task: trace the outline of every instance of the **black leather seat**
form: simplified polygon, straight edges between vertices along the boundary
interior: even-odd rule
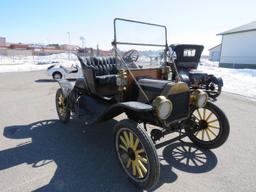
[[[112,96],[118,93],[118,88],[116,84],[117,74],[118,70],[117,70],[115,58],[111,57],[89,57],[85,58],[79,58],[79,60],[81,64],[84,76],[86,78],[89,89],[95,94],[102,96]]]
[[[95,58],[93,59],[97,66],[98,66],[98,70],[95,79],[96,79],[96,83],[100,85],[106,85],[110,84],[114,85],[116,84],[117,70],[115,63],[113,62],[113,58],[104,58],[100,57],[102,58]]]

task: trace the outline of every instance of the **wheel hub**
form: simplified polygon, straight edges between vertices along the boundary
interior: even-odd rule
[[[64,105],[64,98],[61,94],[59,97],[59,106],[63,107]]]
[[[207,129],[208,127],[208,123],[204,120],[200,120],[199,123],[199,128],[202,129]]]
[[[211,90],[213,91],[215,88],[214,84],[211,84],[210,87]]]
[[[136,158],[136,156],[134,150],[132,148],[128,148],[127,152],[129,157],[131,160],[135,160]]]

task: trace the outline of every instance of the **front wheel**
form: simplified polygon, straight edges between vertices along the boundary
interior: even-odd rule
[[[221,93],[222,89],[222,85],[218,84],[220,83],[216,83],[212,81],[210,82],[206,85],[206,91],[209,97],[213,98],[211,99],[216,99]]]
[[[125,119],[116,124],[115,129],[115,150],[118,158],[124,171],[128,176],[131,181],[137,186],[142,189],[146,189],[148,190],[153,188],[157,183],[159,178],[160,172],[160,165],[154,144],[150,138],[147,134],[136,122],[131,120]]]
[[[218,107],[212,103],[208,102],[205,106],[204,108],[198,108],[192,109],[191,113],[190,126],[186,126],[186,130],[190,139],[193,143],[199,147],[203,148],[210,149],[216,148],[222,145],[227,139],[229,135],[230,128],[228,120],[226,116],[222,110]]]

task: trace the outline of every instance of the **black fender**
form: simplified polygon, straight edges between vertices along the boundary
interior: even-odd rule
[[[60,86],[65,97],[67,97],[70,93],[72,90],[74,86],[73,83],[72,85],[70,81],[69,83],[69,81],[65,79],[62,79],[57,81]]]
[[[105,99],[86,95],[84,95],[79,98],[78,103],[79,101],[79,110],[83,115],[80,116],[81,120],[85,120],[87,125],[106,121],[111,119],[123,113],[126,113],[128,117],[136,121],[147,122],[154,122],[154,116],[153,109],[152,105],[146,104],[141,102],[133,101],[114,103]]]
[[[223,85],[223,79],[221,77],[217,77],[213,75],[209,75],[210,78],[208,80],[209,83],[212,82],[219,85],[221,88]]]
[[[154,119],[153,112],[153,108],[151,105],[142,103],[140,102],[132,101],[128,101],[130,102],[124,102],[115,104],[111,106],[107,109],[97,118],[96,122],[100,122],[108,120],[113,118],[117,116],[122,113],[131,114],[132,114],[133,117],[135,117],[137,118],[133,120],[139,121],[138,120],[145,122],[152,122]]]

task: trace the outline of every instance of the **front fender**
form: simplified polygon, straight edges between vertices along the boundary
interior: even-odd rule
[[[146,104],[139,102],[134,101],[130,101],[128,102],[124,102],[115,104],[108,108],[97,120],[97,122],[100,122],[108,120],[115,117],[120,114],[125,112],[127,114],[131,114],[139,120],[150,122],[152,122],[154,119],[153,113],[153,109],[151,105]]]

